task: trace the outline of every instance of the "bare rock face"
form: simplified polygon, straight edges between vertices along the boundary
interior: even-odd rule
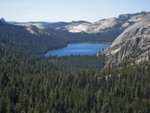
[[[116,18],[103,19],[96,22],[90,23],[91,22],[80,21],[75,23],[73,22],[65,26],[57,28],[60,29],[67,30],[67,31],[76,33],[83,32],[89,33],[92,34],[104,32],[114,30],[114,29],[121,30],[121,31],[126,29],[128,27],[134,24],[135,23],[139,22],[145,18],[145,16],[149,15],[150,13],[148,12],[139,12],[141,13],[129,14],[122,14],[118,16],[120,17]]]
[[[141,61],[141,62],[145,60],[149,60],[150,46],[150,15],[146,15],[143,20],[140,21],[127,28],[123,33],[118,36],[112,44],[110,48],[105,51],[104,53],[108,58],[108,60],[106,66],[110,66],[122,64],[124,61],[128,61],[136,63]]]
[[[24,27],[30,34],[39,35],[37,36],[44,35],[51,36],[54,34],[50,31],[52,31],[52,28],[47,25],[39,23],[18,23],[20,24],[15,24],[15,25]]]
[[[125,23],[121,20],[117,18],[109,18],[111,19],[106,19],[100,20],[96,22],[91,23],[89,22],[72,23],[68,25],[63,27],[62,29],[60,26],[59,30],[60,29],[66,30],[73,33],[78,33],[83,32],[87,33],[92,34],[103,32],[105,32],[109,30],[113,29],[117,28],[115,29],[121,29],[122,31],[122,24]]]

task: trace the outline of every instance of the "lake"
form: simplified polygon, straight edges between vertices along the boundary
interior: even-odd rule
[[[65,47],[57,49],[51,50],[46,53],[46,56],[55,56],[59,57],[68,56],[74,55],[73,56],[81,55],[79,56],[91,55],[95,55],[102,50],[107,48],[111,45],[106,44],[102,44],[96,43],[97,44],[91,43],[78,43],[80,44],[76,43],[78,44],[69,44]]]

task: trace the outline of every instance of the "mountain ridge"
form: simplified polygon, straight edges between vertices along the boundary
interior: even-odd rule
[[[53,28],[62,30],[66,30],[70,32],[76,33],[80,32],[93,33],[97,33],[101,32],[106,29],[107,30],[109,28],[119,27],[123,29],[128,27],[136,22],[140,21],[145,16],[149,14],[150,14],[150,12],[147,12],[143,11],[138,13],[124,14],[120,14],[118,17],[114,17],[106,19],[102,19],[95,22],[90,22],[82,20],[69,22],[62,21],[60,22],[43,22],[45,21],[37,22],[32,21],[28,22],[11,22],[11,21],[7,23],[15,24],[19,25],[20,24],[39,24],[48,25]],[[92,30],[93,29],[95,30]]]
[[[150,12],[139,12],[141,13],[129,14],[123,14],[119,15],[116,19],[115,17],[107,19],[103,19],[93,23],[85,21],[73,21],[69,23],[65,22],[52,23],[46,22],[31,22],[27,23],[25,22],[21,23],[9,22],[5,21],[5,22],[10,24],[8,25],[15,29],[21,28],[27,31],[31,34],[30,35],[37,37],[56,37],[50,39],[54,39],[58,37],[60,37],[57,39],[61,39],[63,43],[65,39],[65,44],[69,43],[82,42],[113,42],[111,46],[111,49],[107,50],[106,55],[109,53],[117,54],[120,49],[120,45],[125,43],[125,41],[124,41],[117,46],[113,47],[112,46],[116,45],[118,39],[117,37],[124,37],[124,40],[128,39],[127,38],[125,33],[123,32],[129,32],[135,29],[137,26],[137,29],[131,33],[130,34],[132,37],[138,33],[139,31],[142,32],[144,31],[142,30],[136,30],[142,28],[138,28],[140,22],[150,21],[149,20]],[[143,27],[143,24],[141,23],[139,27]],[[1,36],[1,37],[3,41],[3,36]],[[149,25],[149,22],[148,23],[145,25]],[[127,37],[129,34],[130,33],[127,33]],[[6,37],[10,39],[12,38],[8,37]],[[118,38],[121,39],[123,40],[123,38]],[[13,32],[17,32],[17,29],[16,31]],[[4,31],[7,32],[7,31],[8,30]],[[5,19],[0,19],[3,20]],[[68,31],[71,30],[73,31]],[[118,49],[113,49],[116,48]]]

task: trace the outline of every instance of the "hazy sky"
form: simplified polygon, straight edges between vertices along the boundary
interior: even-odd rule
[[[0,17],[4,17],[7,21],[47,21],[51,22],[60,21],[84,20],[91,21],[96,21],[104,18],[115,17],[123,13],[132,13],[144,11],[150,11],[150,0],[0,0]]]

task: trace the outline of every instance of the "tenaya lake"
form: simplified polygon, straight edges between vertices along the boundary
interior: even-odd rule
[[[108,48],[110,45],[106,44],[102,44],[96,43],[97,44],[91,43],[78,43],[76,44],[69,44],[65,47],[57,49],[51,50],[46,53],[46,56],[55,56],[59,57],[68,56],[74,55],[73,56],[81,55],[79,56],[92,55],[96,55],[96,54],[104,49]]]

